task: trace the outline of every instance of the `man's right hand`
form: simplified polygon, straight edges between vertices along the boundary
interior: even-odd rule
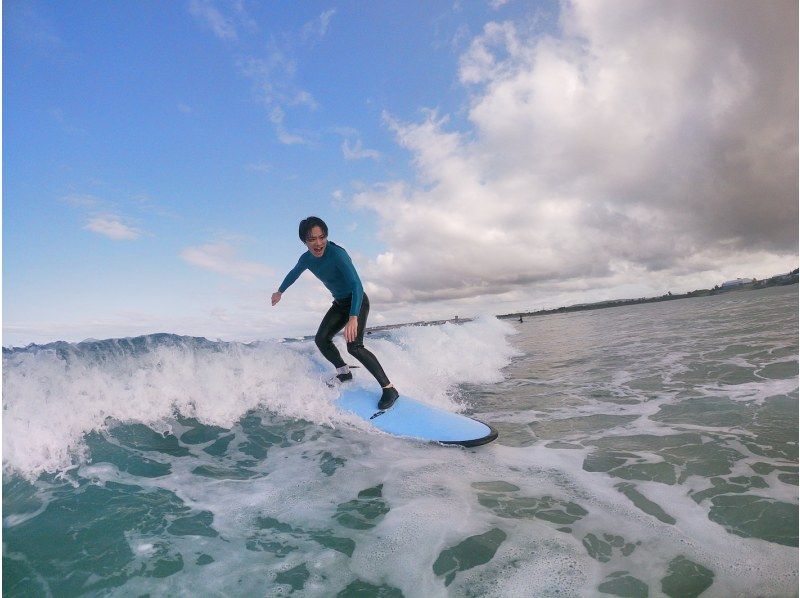
[[[276,292],[272,294],[271,299],[272,306],[275,306],[280,300],[282,296],[282,292]]]

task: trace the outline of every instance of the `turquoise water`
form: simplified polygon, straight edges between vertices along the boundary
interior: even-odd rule
[[[326,368],[310,342],[223,343],[168,335],[3,350],[3,593],[9,596],[523,596],[797,596],[798,528],[798,295],[796,286],[653,304],[547,316],[510,323],[487,318],[460,325],[404,328],[370,336],[368,342],[402,391],[446,409],[465,412],[492,424],[501,434],[495,443],[473,449],[442,447],[376,434],[331,406],[337,391],[325,387]],[[355,384],[369,389],[373,383],[358,369]]]

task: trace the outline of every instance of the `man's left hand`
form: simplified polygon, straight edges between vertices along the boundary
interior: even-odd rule
[[[355,341],[357,336],[358,328],[358,320],[357,316],[350,316],[349,320],[346,325],[344,329],[344,335],[346,342],[350,343]]]

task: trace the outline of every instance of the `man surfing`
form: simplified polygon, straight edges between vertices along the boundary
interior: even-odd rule
[[[398,398],[398,392],[389,380],[377,358],[363,346],[363,338],[369,311],[369,301],[350,257],[342,247],[328,240],[328,228],[324,221],[312,215],[299,223],[299,237],[309,250],[301,255],[295,267],[288,273],[276,292],[272,294],[271,301],[273,307],[279,302],[283,294],[306,269],[310,270],[332,294],[334,299],[331,307],[323,318],[315,337],[315,343],[323,355],[336,369],[336,378],[341,382],[352,380],[352,374],[332,341],[334,335],[343,329],[348,353],[353,356],[376,378],[383,390],[377,407],[382,410],[390,408]]]

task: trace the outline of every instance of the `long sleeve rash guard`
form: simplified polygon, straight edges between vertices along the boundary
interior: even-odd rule
[[[358,316],[363,298],[363,286],[352,262],[350,257],[344,249],[332,242],[328,241],[323,254],[320,258],[315,258],[309,250],[301,255],[296,265],[287,275],[281,284],[278,290],[282,293],[297,280],[304,270],[308,269],[319,279],[332,294],[335,299],[341,301],[351,299],[349,316]]]

